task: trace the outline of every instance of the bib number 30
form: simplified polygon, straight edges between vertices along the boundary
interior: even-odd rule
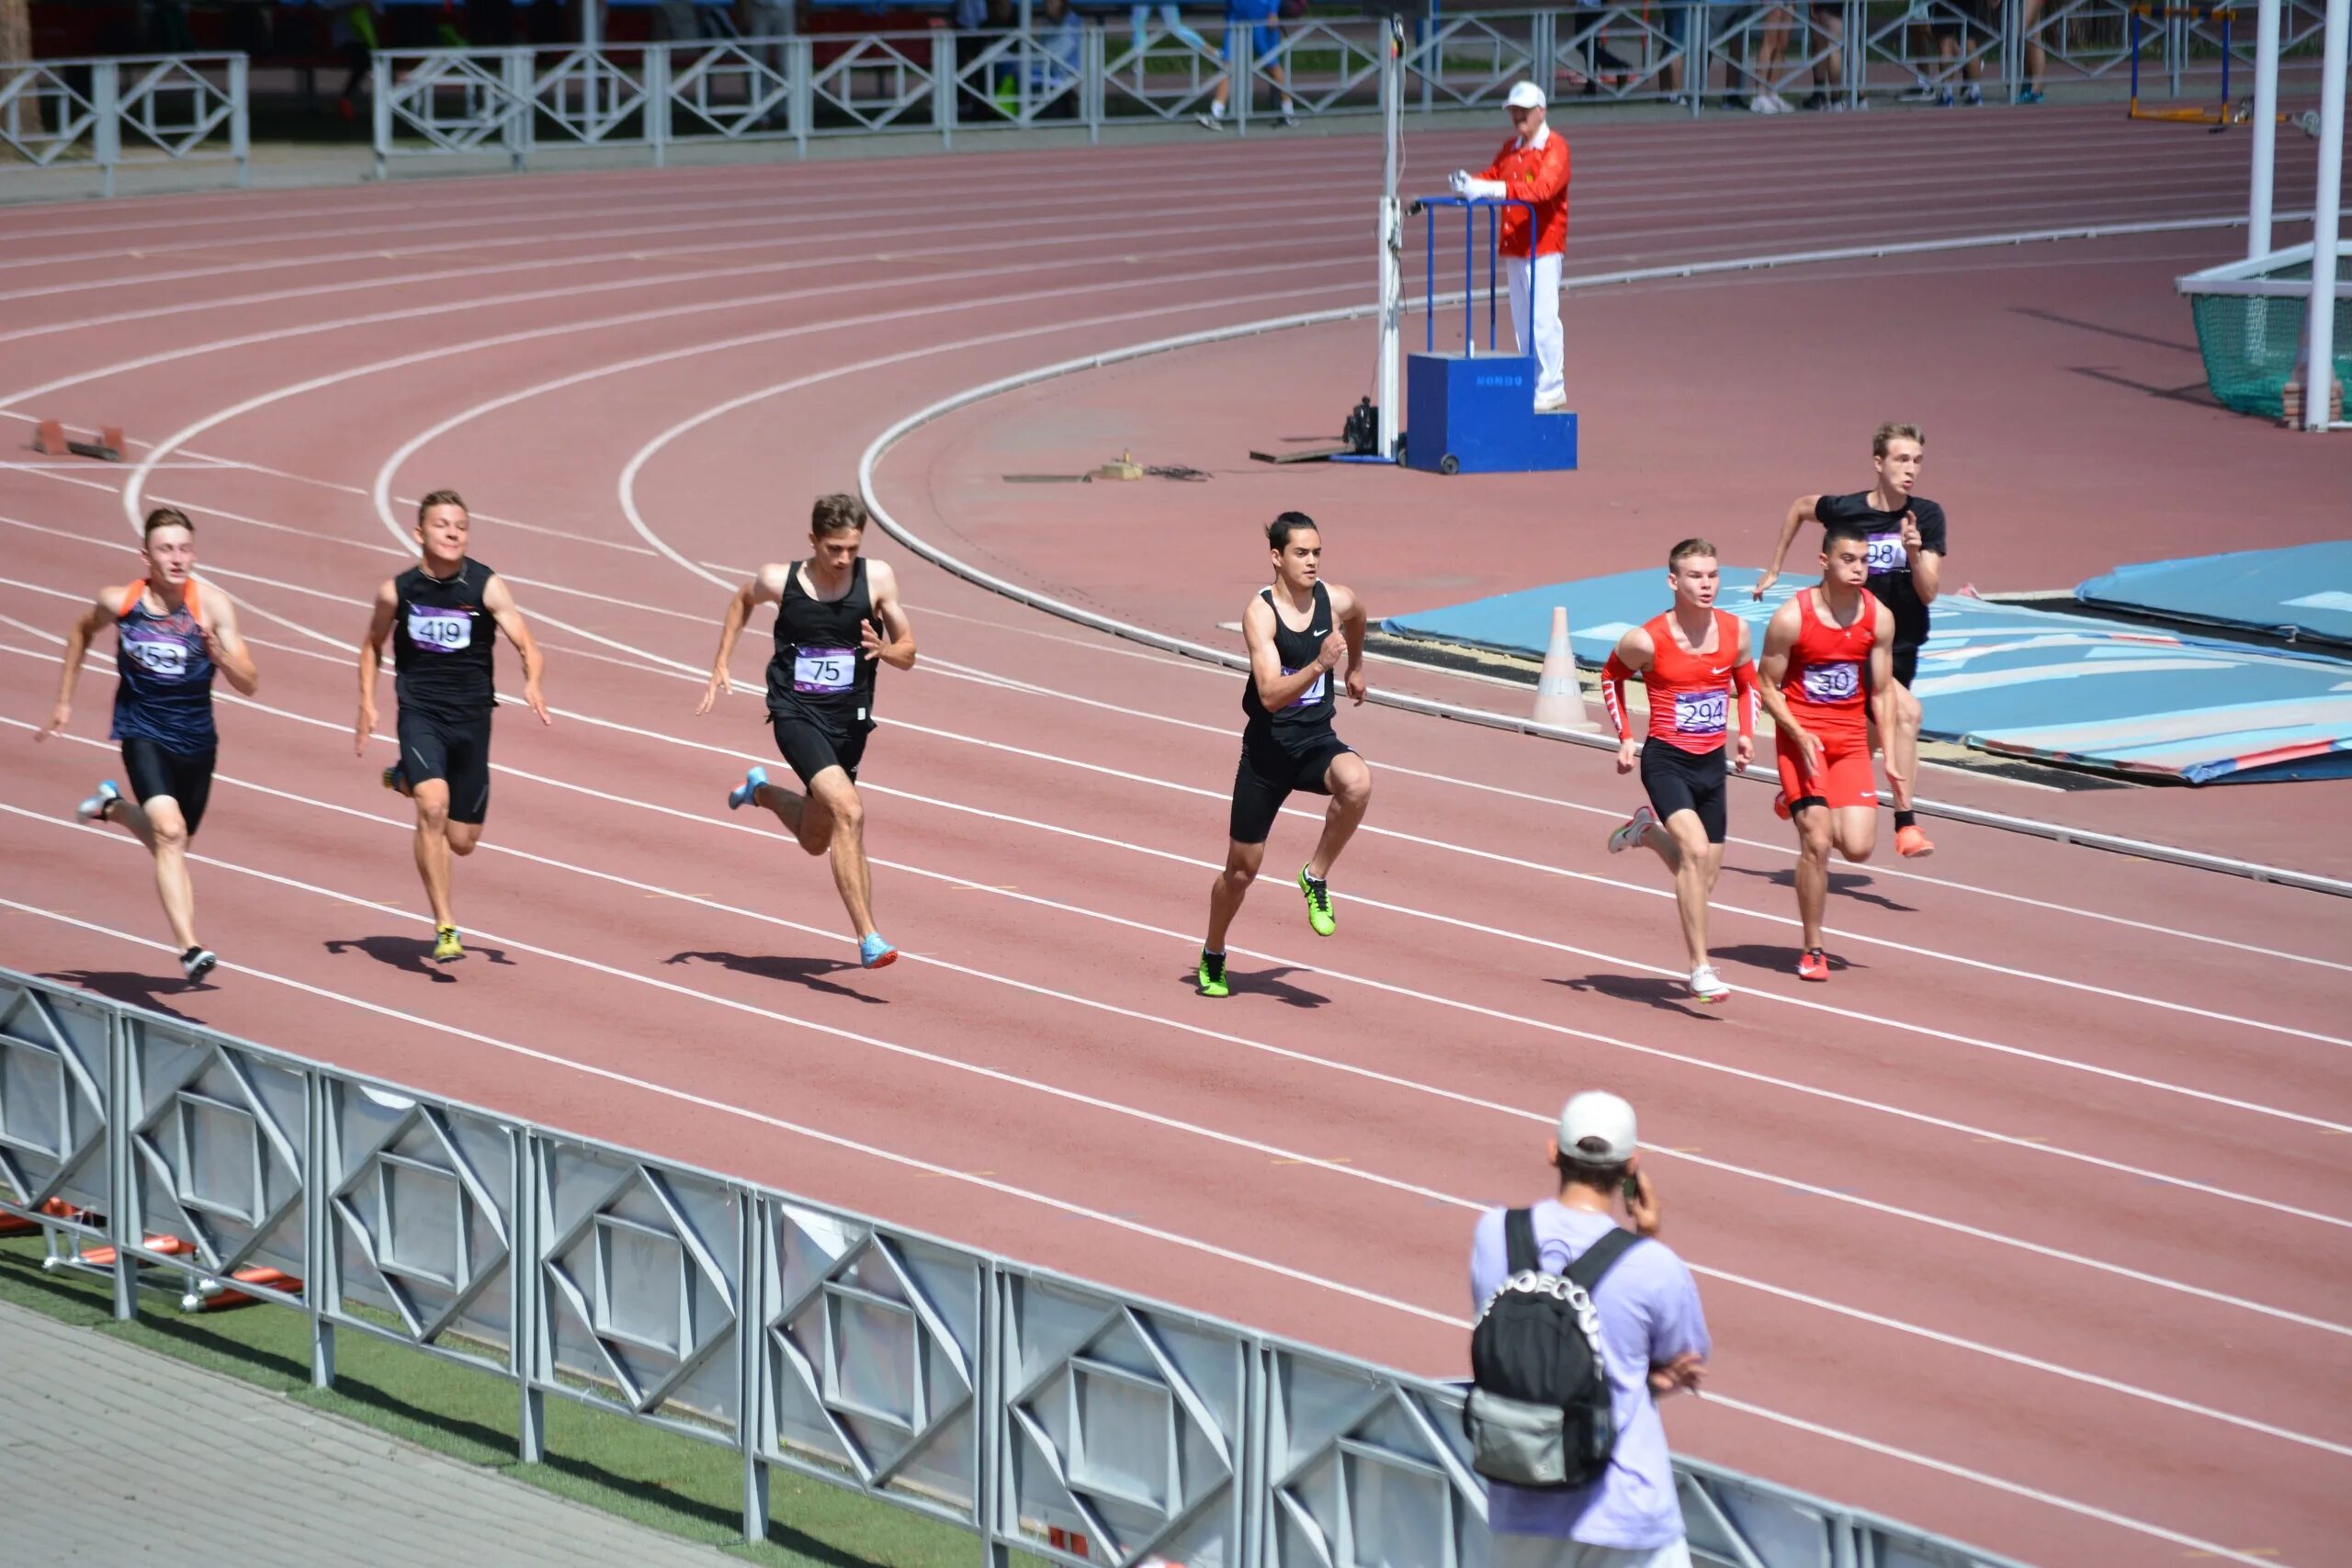
[[[804,694],[827,694],[849,691],[854,682],[857,656],[854,650],[837,648],[807,647],[797,649],[794,661],[794,691]]]

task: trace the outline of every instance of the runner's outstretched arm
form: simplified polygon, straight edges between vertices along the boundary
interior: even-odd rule
[[[359,705],[355,735],[355,755],[364,755],[377,722],[375,693],[381,662],[381,649],[386,638],[390,636],[397,611],[398,598],[395,581],[388,579],[380,585],[377,592],[368,629],[358,652]]]
[[[1786,678],[1788,659],[1801,628],[1800,601],[1792,599],[1776,611],[1768,626],[1763,657],[1758,662],[1758,694],[1778,730],[1786,735],[1799,747],[1807,776],[1818,773],[1823,754],[1819,740],[1792,716],[1781,688]],[[1882,651],[1891,640],[1891,630],[1882,643]]]
[[[720,696],[732,688],[729,669],[732,652],[752,609],[759,604],[780,602],[788,573],[797,569],[788,563],[767,563],[731,597],[723,619],[719,645],[714,659],[711,674],[696,713],[698,716],[708,713]]]
[[[1881,737],[1896,736],[1898,717],[1897,693],[1891,671],[1894,629],[1893,613],[1884,604],[1878,604],[1875,622],[1876,636],[1870,658],[1869,677],[1872,716]],[[1909,776],[1897,768],[1893,746],[1885,747],[1882,760],[1890,785],[1909,784]]]
[[[91,638],[111,619],[121,591],[101,590],[68,631],[63,649],[58,694],[49,723],[35,733],[36,741],[45,740],[51,734],[62,733],[70,720],[72,701]]]
[[[1620,775],[1634,772],[1639,743],[1632,729],[1624,706],[1624,688],[1628,677],[1647,671],[1656,651],[1646,629],[1636,626],[1624,633],[1604,665],[1601,685],[1605,709],[1620,741],[1616,767]]]
[[[1747,626],[1743,621],[1739,624],[1733,682],[1736,691],[1739,731],[1733,758],[1735,768],[1745,769],[1753,759],[1758,728],[1757,716],[1759,687],[1757,668],[1750,656],[1751,644]]]
[[[1351,590],[1338,590],[1344,596],[1339,615],[1342,633],[1346,640],[1348,667],[1345,680],[1348,693],[1354,705],[1361,705],[1366,694],[1366,682],[1363,671],[1363,646],[1367,626],[1367,615],[1361,601]]]
[[[198,585],[205,599],[199,622],[208,655],[237,693],[249,698],[258,694],[258,670],[243,641],[232,600],[228,594],[206,582]]]
[[[1821,497],[1818,493],[1796,498],[1792,502],[1784,519],[1770,563],[1756,583],[1752,597],[1759,600],[1777,581],[1788,552],[1799,529],[1806,523],[1817,521],[1816,508]]]
[[[875,613],[890,637],[887,644],[876,636],[870,622],[861,628],[861,652],[865,657],[877,659],[901,671],[911,670],[916,662],[917,649],[911,625],[899,600],[894,570],[883,561],[867,562],[868,591]]]
[[[516,649],[524,665],[525,701],[545,726],[552,723],[541,689],[544,658],[501,577],[493,573],[483,589],[483,605]]]

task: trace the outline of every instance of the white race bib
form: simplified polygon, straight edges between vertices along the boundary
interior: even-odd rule
[[[134,637],[122,638],[122,648],[143,670],[163,679],[176,680],[185,676],[187,656],[187,644],[177,639]]]
[[[1907,552],[1899,531],[1892,533],[1873,534],[1867,536],[1866,566],[1870,574],[1882,574],[1908,569]]]
[[[1318,673],[1303,694],[1294,700],[1289,705],[1294,708],[1305,707],[1317,704],[1323,700],[1328,689],[1328,671]],[[1294,669],[1285,668],[1281,672],[1286,677],[1296,672]]]
[[[1834,704],[1852,698],[1860,691],[1860,665],[1854,660],[1805,665],[1802,674],[1802,685],[1805,699],[1817,704]]]
[[[411,606],[408,617],[408,637],[416,646],[442,652],[453,652],[464,649],[470,645],[471,618],[461,612]]]
[[[854,650],[838,648],[802,647],[797,649],[794,661],[793,689],[797,693],[819,694],[836,694],[851,690],[854,682],[857,655]]]
[[[1676,733],[1689,735],[1724,735],[1727,728],[1728,693],[1719,690],[1707,693],[1679,693],[1675,694],[1674,722]]]

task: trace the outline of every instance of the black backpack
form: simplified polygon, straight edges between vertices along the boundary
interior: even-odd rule
[[[1606,1470],[1617,1436],[1597,1313],[1589,1293],[1618,1258],[1641,1237],[1614,1226],[1583,1251],[1562,1277],[1543,1272],[1530,1209],[1510,1210],[1504,1218],[1509,1277],[1486,1305],[1474,1328],[1471,1348],[1474,1384],[1463,1416],[1475,1471],[1488,1479],[1532,1488],[1563,1489],[1589,1484]]]

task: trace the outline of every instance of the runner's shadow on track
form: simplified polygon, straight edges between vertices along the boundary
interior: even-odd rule
[[[1844,897],[1894,912],[1914,913],[1917,908],[1871,889],[1874,879],[1867,874],[1838,871],[1832,869],[1827,889],[1832,897]],[[1793,889],[1793,868],[1786,868],[1767,872],[1747,867],[1726,864],[1723,871],[1769,882],[1777,886]]]
[[[1319,1008],[1329,1004],[1329,997],[1290,983],[1283,977],[1299,972],[1295,966],[1282,965],[1257,971],[1243,971],[1234,968],[1228,960],[1226,975],[1229,987],[1234,995],[1261,995],[1292,1007],[1303,1009]],[[1196,970],[1189,968],[1182,972],[1182,977],[1188,986],[1196,982]]]
[[[440,964],[431,960],[432,940],[379,934],[356,939],[331,939],[322,943],[328,953],[338,956],[355,951],[395,969],[422,976],[435,983],[457,983],[456,966]],[[514,963],[501,949],[469,944],[465,963],[479,957],[494,965],[513,966]]]
[[[78,970],[45,973],[41,977],[85,988],[107,998],[192,1023],[202,1022],[173,1008],[164,998],[219,989],[215,982],[207,981],[192,986],[184,979],[130,972]]]
[[[1691,1018],[1716,1021],[1722,1016],[1713,1009],[1691,997],[1685,983],[1665,976],[1634,976],[1612,975],[1595,975],[1564,978],[1551,977],[1547,982],[1575,991],[1601,995],[1617,999],[1640,1002],[1670,1012]]]
[[[1712,955],[1720,964],[1738,964],[1786,976],[1792,975],[1802,951],[1796,946],[1755,943],[1713,948]],[[1827,953],[1827,960],[1833,973],[1866,971],[1870,966],[1857,964],[1835,953]]]
[[[857,972],[860,966],[850,961],[770,954],[750,955],[713,951],[676,953],[663,962],[673,965],[696,961],[716,964],[754,978],[798,984],[821,994],[837,996],[876,1005],[888,1005],[888,998],[869,995],[821,977],[841,971]]]

